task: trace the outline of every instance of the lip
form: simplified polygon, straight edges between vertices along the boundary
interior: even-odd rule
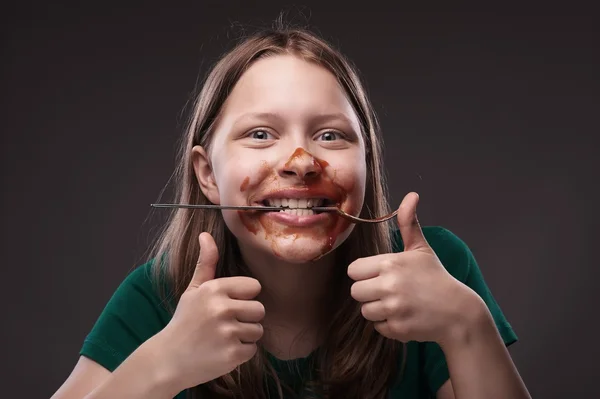
[[[329,200],[335,204],[339,204],[342,200],[342,194],[334,187],[323,184],[319,184],[314,186],[304,186],[288,187],[279,189],[271,190],[267,192],[259,193],[253,198],[248,198],[253,205],[264,206],[264,201],[268,199],[289,198],[295,199],[322,198]],[[326,212],[310,215],[300,216],[280,211],[261,212],[260,217],[289,227],[304,228],[308,228],[316,226],[324,226],[330,222],[335,215]]]
[[[326,213],[312,214],[314,215],[299,216],[284,212],[280,211],[281,212],[270,212],[264,213],[261,217],[267,218],[276,222],[292,227],[306,228],[311,227],[318,225],[322,225],[331,219],[332,214]]]

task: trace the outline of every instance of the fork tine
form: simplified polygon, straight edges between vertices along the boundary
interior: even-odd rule
[[[341,210],[338,210],[338,214],[342,217],[355,223],[380,223],[385,222],[391,219],[397,215],[398,211],[399,210],[395,210],[395,211],[387,215],[380,217],[372,219],[367,219],[354,216],[347,213]]]

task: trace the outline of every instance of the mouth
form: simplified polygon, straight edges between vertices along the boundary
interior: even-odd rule
[[[279,211],[272,211],[275,212],[281,212],[296,216],[309,216],[322,213],[322,212],[313,210],[312,207],[335,206],[337,202],[332,199],[323,197],[305,198],[276,198],[267,198],[259,202],[264,206],[283,208]]]

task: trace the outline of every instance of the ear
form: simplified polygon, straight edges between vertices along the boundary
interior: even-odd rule
[[[211,203],[216,204],[220,204],[220,197],[216,183],[210,159],[204,148],[197,145],[192,148],[192,161],[195,174],[201,190]]]

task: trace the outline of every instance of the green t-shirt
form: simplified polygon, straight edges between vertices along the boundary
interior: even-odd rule
[[[171,319],[171,314],[166,308],[152,281],[151,262],[137,268],[125,278],[108,303],[84,342],[80,354],[96,362],[112,372],[133,352],[144,342],[164,328]],[[503,340],[507,346],[517,341],[517,337],[492,295],[470,250],[462,240],[446,229],[439,227],[424,227],[423,232],[427,240],[449,273],[478,293],[488,306]],[[407,354],[405,370],[399,383],[391,388],[389,398],[394,399],[433,398],[438,390],[449,377],[449,373],[445,357],[438,344],[431,342],[409,342],[406,346]],[[309,363],[310,357],[285,361],[269,356],[271,362],[276,370],[300,370]],[[394,234],[394,252],[400,252],[404,248],[398,230]],[[177,399],[184,399],[185,392],[178,394]],[[282,380],[288,382],[290,378],[281,374]]]

